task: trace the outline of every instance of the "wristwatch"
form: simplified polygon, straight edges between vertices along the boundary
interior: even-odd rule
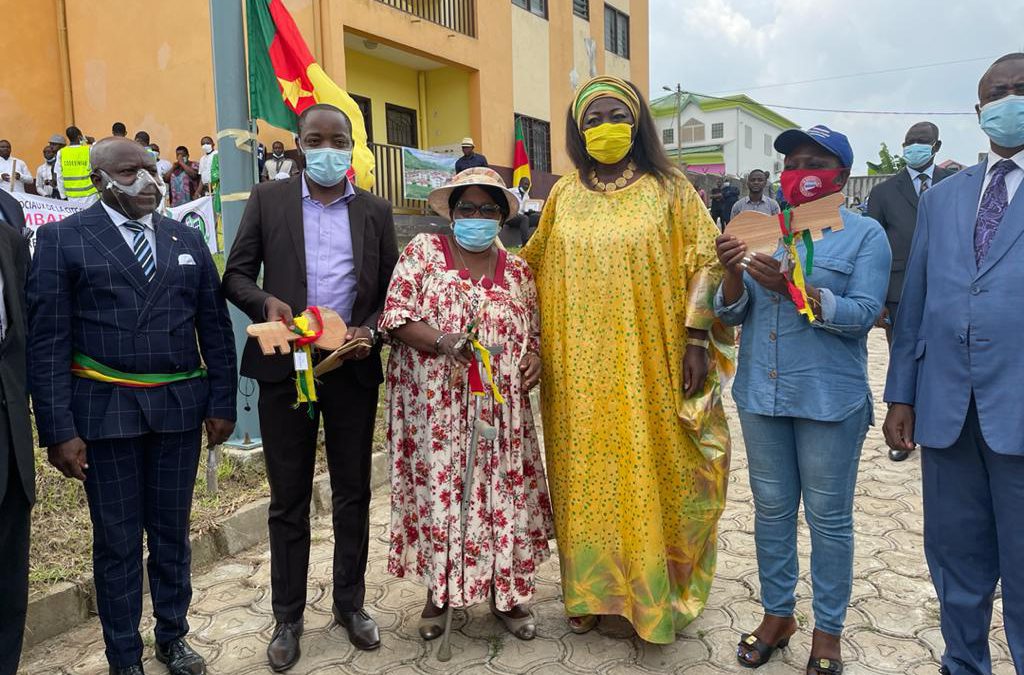
[[[376,328],[368,326],[363,326],[368,332],[369,330],[371,343],[374,347],[378,344],[380,335],[378,330]]]

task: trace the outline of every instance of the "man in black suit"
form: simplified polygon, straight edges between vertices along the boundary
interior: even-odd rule
[[[905,270],[917,221],[917,211],[920,195],[932,186],[952,174],[934,165],[934,158],[941,147],[938,127],[930,122],[918,122],[907,131],[903,145],[903,151],[907,164],[906,168],[873,188],[869,195],[867,215],[880,223],[887,233],[892,253],[892,265],[886,305],[876,325],[885,329],[887,339],[891,344],[892,330],[902,293]],[[889,450],[892,461],[904,461],[909,453],[900,450]]]
[[[323,419],[331,484],[335,540],[333,586],[334,616],[358,649],[375,649],[381,644],[377,625],[363,609],[369,532],[370,464],[379,385],[384,381],[376,328],[398,252],[391,204],[351,184],[347,177],[353,144],[350,120],[336,107],[321,103],[307,108],[299,118],[300,148],[305,156],[305,172],[286,180],[261,183],[253,188],[226,266],[223,282],[224,295],[255,322],[282,320],[288,323],[309,305],[335,309],[349,327],[346,339],[368,338],[375,347],[359,349],[340,368],[323,376],[316,386],[319,402],[296,408],[296,361],[290,356],[264,356],[254,340],[248,343],[243,355],[241,373],[260,383],[259,414],[271,499],[269,511],[272,605],[277,624],[267,651],[271,669],[280,673],[298,662],[306,601],[310,537],[309,513],[320,415]],[[263,267],[262,287],[257,283]]]
[[[34,482],[33,442],[30,424],[26,378],[26,320],[24,297],[29,257],[27,242],[21,235],[24,219],[19,201],[0,190],[0,250],[0,398],[0,525],[0,658],[0,674],[16,673],[21,651],[28,599],[30,512],[35,497]]]
[[[26,224],[23,210],[19,201],[7,192],[0,190],[0,218],[15,229],[19,234],[23,234],[25,229]]]

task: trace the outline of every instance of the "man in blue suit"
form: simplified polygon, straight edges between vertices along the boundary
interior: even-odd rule
[[[154,158],[143,147],[127,139],[108,139],[91,150],[92,180],[102,200],[86,210],[39,230],[28,286],[30,380],[40,443],[47,448],[49,461],[66,476],[84,481],[93,527],[93,554],[97,604],[112,675],[142,675],[143,643],[138,631],[142,608],[143,530],[148,540],[148,571],[155,618],[156,656],[175,675],[205,674],[205,662],[183,639],[189,630],[186,615],[191,598],[189,520],[204,421],[209,445],[225,441],[235,427],[236,361],[231,325],[214,262],[199,231],[154,213],[160,201]]]
[[[1018,529],[1024,501],[1024,355],[1019,341],[1024,332],[1024,165],[1024,53],[1014,53],[998,59],[981,78],[977,111],[991,148],[986,161],[950,177],[922,195],[893,342],[885,399],[891,406],[883,429],[890,448],[908,451],[921,444],[925,527],[925,551],[941,609],[941,629],[946,646],[942,671],[951,675],[992,673],[988,641],[995,588],[1001,579],[1004,626],[1017,672],[1024,672],[1024,538]]]

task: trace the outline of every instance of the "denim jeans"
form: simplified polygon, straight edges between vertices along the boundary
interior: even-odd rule
[[[832,635],[841,635],[852,589],[854,543],[852,508],[860,454],[872,414],[872,405],[866,401],[864,406],[841,422],[820,422],[802,418],[766,416],[740,411],[740,419],[747,452],[750,481],[755,507],[755,539],[763,608],[767,614],[785,617],[793,615],[799,568],[797,549],[797,518],[801,495],[811,534],[811,571],[815,627]]]

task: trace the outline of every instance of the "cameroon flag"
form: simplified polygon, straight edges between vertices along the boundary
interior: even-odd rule
[[[369,190],[374,184],[374,156],[368,146],[364,120],[360,109],[353,99],[331,79],[313,58],[292,17],[281,0],[247,0],[247,12],[250,106],[252,115],[273,125],[297,132],[298,114],[315,103],[326,103],[336,106],[348,116],[352,124],[354,146],[352,162],[356,185]]]
[[[522,125],[521,118],[517,117],[515,123],[515,141],[513,166],[514,170],[512,188],[519,187],[520,180],[524,177],[530,179],[532,186],[532,178]]]

